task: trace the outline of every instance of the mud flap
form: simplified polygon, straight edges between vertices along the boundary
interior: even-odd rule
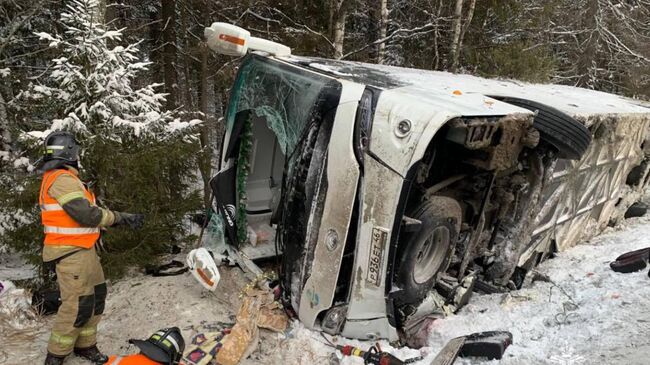
[[[215,198],[215,204],[224,221],[225,227],[226,235],[232,245],[239,248],[239,241],[237,233],[236,214],[236,165],[231,166],[218,172],[209,182]]]
[[[647,264],[650,259],[650,247],[625,253],[617,257],[616,260],[610,263],[610,267],[613,271],[621,273],[629,273],[639,271],[645,268]]]

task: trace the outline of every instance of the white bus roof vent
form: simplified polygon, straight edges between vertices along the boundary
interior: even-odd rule
[[[282,44],[264,39],[250,36],[250,32],[240,27],[231,24],[220,22],[215,22],[209,27],[205,28],[204,33],[209,48],[220,54],[235,56],[244,56],[249,50],[256,51],[262,51],[277,56],[287,56],[291,55],[291,49]]]

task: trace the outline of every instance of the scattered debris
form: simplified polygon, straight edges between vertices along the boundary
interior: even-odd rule
[[[288,318],[284,312],[280,303],[277,302],[274,292],[268,288],[261,288],[265,282],[264,277],[261,277],[252,284],[249,284],[244,291],[244,300],[237,315],[237,321],[230,333],[222,341],[223,346],[218,350],[216,358],[218,363],[224,365],[233,365],[238,364],[241,360],[246,358],[254,351],[257,346],[259,334],[259,327],[277,332],[284,332],[288,325]]]
[[[179,275],[186,272],[190,269],[181,262],[176,260],[171,260],[169,263],[157,266],[151,266],[145,268],[145,274],[150,275],[155,277],[170,276]],[[177,270],[170,270],[175,269]]]
[[[192,338],[190,345],[186,350],[183,359],[184,365],[207,365],[211,363],[218,352],[223,345],[222,341],[226,335],[231,334],[231,328],[224,328],[217,332],[199,333]]]
[[[648,204],[641,202],[635,202],[625,211],[624,216],[625,219],[644,216],[647,212],[648,208]]]
[[[370,347],[368,351],[364,351],[359,348],[347,345],[343,346],[337,344],[336,349],[340,351],[345,356],[354,356],[362,358],[365,364],[380,365],[401,365],[412,362],[403,361],[391,354],[381,350],[379,343],[378,343]],[[417,360],[421,360],[421,358],[416,358]]]
[[[449,341],[436,356],[430,365],[449,365],[453,364],[458,356],[464,342],[464,337],[458,337]]]
[[[234,365],[239,363],[241,359],[248,357],[256,349],[259,334],[259,330],[257,324],[261,302],[260,297],[247,297],[244,301],[237,315],[237,322],[228,336],[223,341],[223,346],[217,354],[217,362],[223,365]]]
[[[628,252],[617,257],[616,260],[610,263],[610,267],[613,271],[621,273],[629,273],[639,271],[645,269],[650,258],[650,247],[641,249]]]
[[[204,288],[211,291],[215,290],[220,280],[220,274],[214,260],[207,249],[202,247],[197,249],[193,249],[187,256],[187,264],[191,273]]]
[[[23,289],[19,289],[10,281],[0,281],[1,290],[0,291],[0,344],[0,363],[5,364],[13,363],[9,359],[12,351],[22,344],[34,342],[38,334],[38,330],[42,325],[36,312],[32,308],[30,304],[28,292]],[[28,360],[22,363],[30,363]]]
[[[504,293],[501,300],[500,305],[505,308],[508,308],[518,303],[526,302],[532,300],[531,296],[525,295],[521,295],[510,293]]]
[[[547,321],[545,324],[549,327],[565,325],[578,322],[580,320],[580,316],[575,312],[578,308],[577,304],[567,301],[562,303],[562,312],[557,313],[553,318],[554,322]]]
[[[483,357],[490,360],[497,359],[501,359],[508,346],[513,343],[513,337],[511,333],[506,331],[486,331],[458,337],[451,339],[436,356],[431,365],[448,365],[453,364],[458,356],[465,357]]]
[[[61,304],[61,297],[59,289],[38,289],[33,292],[31,304],[39,315],[51,315],[56,313],[58,309]]]
[[[0,283],[4,289],[0,293],[0,321],[5,322],[17,329],[38,318],[37,314],[32,308],[29,300],[28,293],[25,289],[19,289],[10,281],[2,281]]]
[[[512,333],[505,331],[490,331],[477,333],[466,336],[459,355],[462,357],[484,357],[490,360],[502,358],[508,346],[513,343],[513,337]]]

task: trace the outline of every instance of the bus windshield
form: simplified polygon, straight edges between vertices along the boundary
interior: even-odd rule
[[[339,89],[332,85],[333,80],[327,77],[295,67],[289,66],[268,58],[253,55],[243,62],[233,89],[227,115],[227,130],[232,129],[237,112],[248,109],[252,110],[257,116],[266,120],[268,126],[276,136],[280,147],[284,155],[290,154],[298,142],[306,125],[314,118],[314,114],[322,111],[320,106],[329,89]]]

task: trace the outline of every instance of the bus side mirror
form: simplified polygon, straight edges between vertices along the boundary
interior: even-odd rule
[[[205,28],[204,33],[208,47],[217,53],[225,55],[236,56],[244,56],[250,50],[254,50],[263,51],[276,56],[289,56],[291,52],[290,48],[284,45],[264,39],[249,36],[250,32],[240,27],[231,24],[219,22],[215,22],[209,27]]]

